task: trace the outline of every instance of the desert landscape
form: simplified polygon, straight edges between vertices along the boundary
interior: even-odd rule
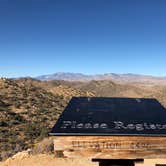
[[[166,166],[166,161],[166,111],[166,42],[166,1],[162,0],[58,0],[0,0],[0,166],[101,166],[120,165],[153,166]],[[137,158],[141,160],[145,158],[144,164],[139,162],[134,163]],[[95,158],[103,160],[98,163],[90,161]]]
[[[154,86],[154,81],[149,80],[147,85],[147,78],[145,82],[134,82],[129,80],[125,81],[117,81],[109,79],[105,80],[95,80],[85,81],[78,79],[75,81],[67,80],[40,80],[32,78],[20,78],[16,79],[0,78],[0,136],[0,160],[3,161],[1,165],[26,165],[27,161],[30,162],[35,163],[34,165],[41,165],[44,163],[49,161],[50,166],[53,165],[63,165],[67,162],[70,166],[77,164],[78,166],[87,165],[95,165],[98,163],[91,163],[91,161],[87,159],[76,160],[68,159],[59,159],[53,152],[53,144],[48,135],[51,129],[69,101],[72,96],[85,96],[124,97],[147,98],[155,98],[166,107],[166,85],[157,83]],[[36,160],[41,162],[36,163]]]

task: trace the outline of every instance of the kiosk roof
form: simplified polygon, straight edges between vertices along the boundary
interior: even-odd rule
[[[156,99],[134,98],[116,98],[94,97],[73,97],[59,118],[52,130],[49,134],[52,135],[113,135],[133,135],[162,136],[160,135],[166,136],[166,110]]]

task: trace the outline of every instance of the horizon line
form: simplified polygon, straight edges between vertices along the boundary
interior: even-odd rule
[[[62,71],[59,72],[60,71],[52,73],[44,74],[40,74],[35,76],[34,74],[34,76],[30,75],[20,76],[15,76],[11,77],[13,76],[9,77],[5,76],[0,76],[0,78],[10,78],[8,79],[13,78],[11,79],[20,78],[35,78],[43,76],[59,74],[81,74],[87,76],[103,75],[115,74],[116,75],[133,75],[142,76],[146,76],[155,77],[162,78],[166,77],[166,75],[157,75],[149,74],[137,73],[125,72],[127,73],[111,72],[95,73],[78,72],[71,72],[73,71],[69,72],[71,71],[67,72],[66,71],[62,72]]]

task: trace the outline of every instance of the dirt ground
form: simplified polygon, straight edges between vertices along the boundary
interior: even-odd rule
[[[98,166],[98,164],[96,163],[92,163],[91,160],[85,159],[79,158],[81,159],[67,159],[55,158],[55,156],[53,155],[48,155],[42,154],[40,155],[30,156],[19,158],[11,158],[7,160],[4,162],[0,163],[0,166]]]
[[[62,158],[56,158],[55,155],[44,154],[34,155],[29,155],[26,150],[25,152],[22,152],[18,153],[12,157],[3,162],[0,163],[0,166],[98,166],[98,163],[95,163],[90,160],[91,159],[83,158],[74,159]],[[136,163],[135,166],[154,166],[157,164],[166,164],[166,159],[147,159],[143,162],[145,163]]]

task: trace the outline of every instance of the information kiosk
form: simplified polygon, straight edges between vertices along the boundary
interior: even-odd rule
[[[100,166],[123,165],[128,165],[132,166],[136,163],[143,163],[145,159],[166,159],[166,110],[156,99],[134,98],[123,98],[83,97],[73,97],[63,112],[49,135],[54,137],[54,149],[57,154],[61,156],[73,158],[82,157],[87,157],[92,159],[92,161],[98,161]]]

